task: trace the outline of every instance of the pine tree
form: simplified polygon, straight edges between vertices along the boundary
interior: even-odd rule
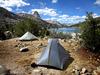
[[[97,49],[100,45],[99,40],[100,42],[100,38],[97,37],[100,37],[100,35],[98,31],[96,19],[93,18],[93,14],[94,13],[90,12],[91,13],[87,12],[86,21],[87,22],[83,25],[82,25],[81,29],[82,27],[82,36],[83,42],[85,47],[88,48],[93,51],[96,52],[99,50]],[[99,30],[100,30],[100,29],[99,28]]]

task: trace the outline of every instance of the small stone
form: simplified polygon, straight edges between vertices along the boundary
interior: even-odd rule
[[[6,75],[7,74],[7,70],[5,66],[1,65],[0,66],[0,75]]]
[[[100,65],[98,68],[97,66],[97,71],[100,72]]]
[[[75,71],[75,75],[80,75],[80,71],[76,70]]]
[[[86,73],[84,74],[86,75],[92,75],[92,73],[88,73],[90,72]]]
[[[49,39],[47,38],[49,37],[44,37],[45,40]]]
[[[100,59],[97,59],[97,61],[100,61]]]
[[[95,71],[94,69],[93,74],[94,75],[99,75],[96,69]]]
[[[41,43],[39,44],[37,45],[39,46],[43,46],[43,44]]]
[[[41,43],[40,46],[43,46],[43,43]]]
[[[72,43],[72,41],[70,40],[68,40],[68,43]]]
[[[75,73],[75,69],[74,70],[73,68],[72,73]]]
[[[87,75],[85,74],[80,74],[83,75]]]
[[[87,69],[86,71],[86,68],[82,68],[82,72],[81,70],[82,73],[86,73]]]
[[[20,47],[20,52],[27,52],[29,49],[26,47],[22,47],[21,49]]]

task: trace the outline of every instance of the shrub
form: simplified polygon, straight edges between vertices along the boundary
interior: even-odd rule
[[[82,30],[82,36],[81,36],[83,40],[83,43],[85,47],[90,49],[91,50],[95,52],[98,52],[98,48],[100,45],[100,30],[97,26],[97,24],[96,19],[93,18],[93,14],[90,12],[91,13],[87,13],[86,19],[86,23],[84,25],[83,24],[81,28]]]
[[[21,36],[26,32],[28,31],[32,33],[37,36],[43,36],[43,37],[47,34],[48,30],[45,28],[41,26],[42,25],[37,22],[37,21],[27,18],[23,19],[25,20],[19,21],[20,22],[16,23],[15,28],[15,35],[20,36]]]

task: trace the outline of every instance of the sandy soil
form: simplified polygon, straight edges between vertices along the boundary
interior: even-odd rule
[[[43,49],[43,47],[39,46],[42,42],[43,46],[46,46],[47,44],[47,39],[44,39],[32,41],[24,41],[22,42],[17,40],[17,38],[12,39],[3,41],[0,41],[0,64],[4,65],[9,69],[10,69],[12,74],[17,75],[31,75],[35,74],[31,72],[33,72],[37,69],[42,71],[43,75],[72,75],[72,71],[75,66],[76,65],[80,67],[84,67],[88,69],[96,69],[97,65],[98,67],[100,63],[99,59],[92,59],[92,57],[85,52],[81,50],[79,52],[79,47],[80,47],[79,43],[75,41],[72,41],[72,43],[68,40],[67,39],[65,43],[63,40],[60,40],[60,44],[67,50],[65,51],[68,51],[70,55],[70,58],[67,65],[66,69],[62,70],[50,69],[51,68],[37,67],[35,68],[31,67],[32,62],[35,62],[39,56]],[[17,46],[19,46],[19,44],[26,46],[29,48],[29,51],[25,52],[20,52],[19,49],[21,49]]]

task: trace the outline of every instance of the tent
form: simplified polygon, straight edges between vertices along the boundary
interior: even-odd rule
[[[23,36],[18,39],[21,40],[33,40],[38,38],[31,33],[30,32],[26,32]]]
[[[68,56],[64,48],[62,47],[57,39],[49,39],[48,41],[48,45],[47,46],[43,51],[40,57],[37,61],[36,64],[42,66],[49,66],[54,67],[60,69],[64,69],[64,67],[66,63],[66,61],[69,57],[69,54]]]

